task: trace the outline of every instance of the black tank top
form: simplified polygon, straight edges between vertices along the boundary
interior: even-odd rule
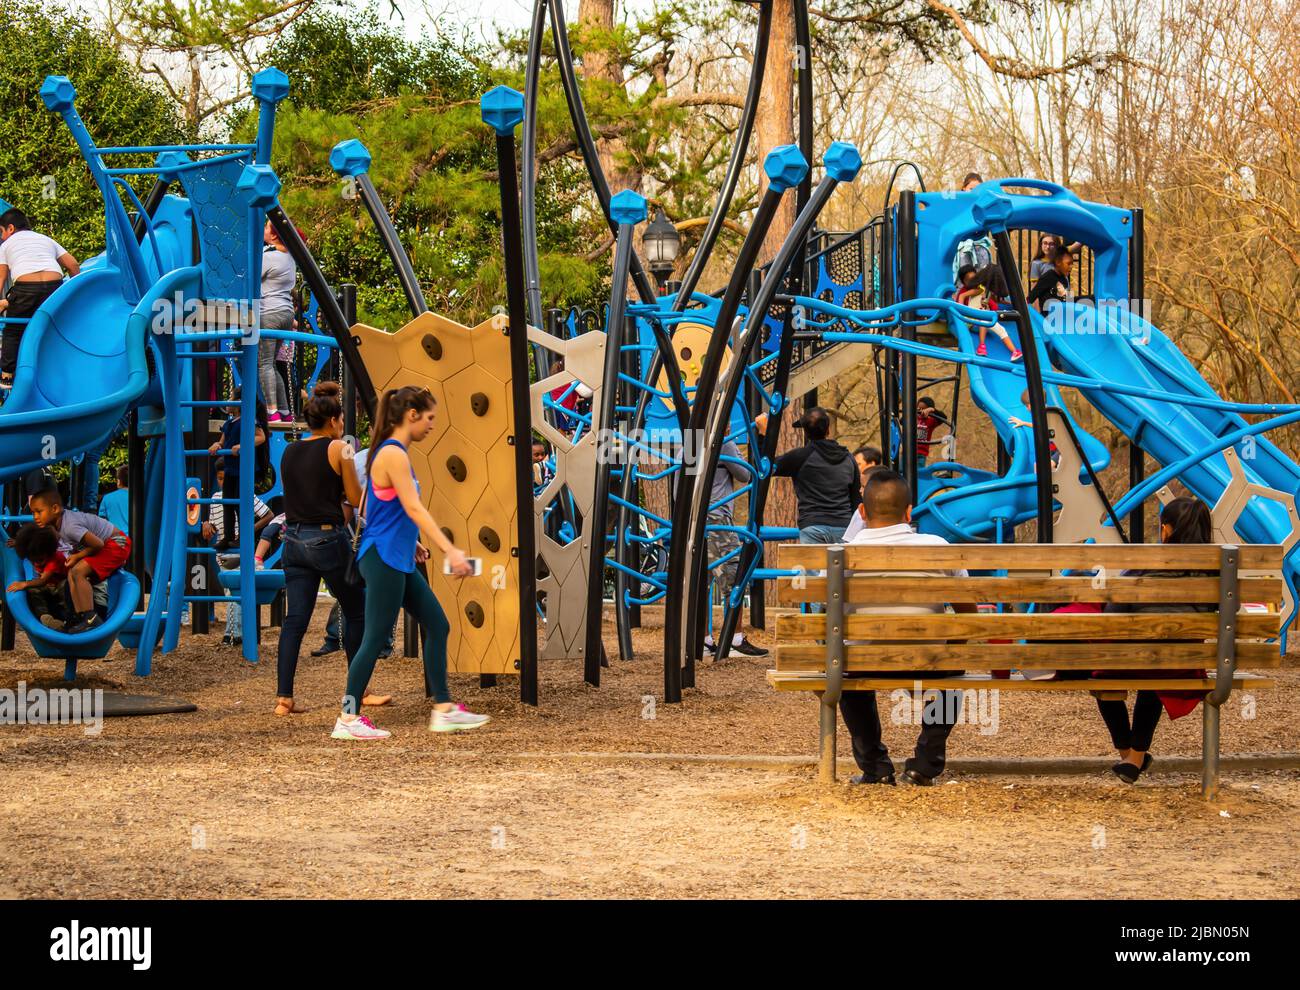
[[[294,442],[285,448],[281,462],[281,478],[283,486],[286,524],[298,523],[319,525],[332,524],[342,526],[344,519],[342,505],[345,496],[342,478],[330,465],[328,453],[331,442],[327,439],[313,439]],[[351,465],[345,462],[342,469],[350,471]]]

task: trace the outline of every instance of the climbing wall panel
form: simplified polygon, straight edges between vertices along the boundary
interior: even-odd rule
[[[426,507],[454,544],[483,561],[482,575],[463,579],[444,576],[441,557],[436,551],[426,570],[431,587],[447,615],[451,628],[448,645],[450,671],[458,673],[502,674],[519,673],[520,623],[517,548],[516,476],[512,442],[514,419],[509,401],[511,377],[508,337],[491,320],[471,328],[427,312],[392,334],[359,323],[351,329],[376,392],[411,385],[427,387],[439,402],[434,431],[410,452]]]

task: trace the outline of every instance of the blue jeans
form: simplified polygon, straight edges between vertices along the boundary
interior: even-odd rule
[[[799,534],[799,543],[804,544],[838,544],[842,542],[843,533],[847,527],[847,524],[839,526],[819,524],[801,528]]]
[[[282,564],[286,580],[286,610],[280,635],[277,668],[279,697],[292,697],[297,663],[302,642],[314,611],[319,586],[322,579],[339,604],[344,616],[344,646],[349,662],[360,646],[364,630],[365,594],[363,589],[347,582],[346,572],[352,548],[342,526],[325,529],[318,525],[291,523],[284,527]]]
[[[799,543],[804,544],[838,544],[842,542],[843,533],[848,526],[837,526],[820,524],[801,528],[799,534]],[[808,603],[808,611],[815,614],[824,612],[824,606],[818,603]]]

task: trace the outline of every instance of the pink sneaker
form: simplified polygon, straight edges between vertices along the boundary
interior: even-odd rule
[[[1013,362],[1019,361],[1023,358],[1023,354],[1021,350],[1015,349],[1012,353],[1010,359]]]
[[[391,733],[376,727],[367,716],[361,716],[351,721],[345,721],[341,716],[336,719],[336,723],[331,737],[336,739],[363,740],[383,739],[390,737]]]
[[[985,344],[981,344],[977,347],[975,352],[977,356],[987,356],[987,348]]]

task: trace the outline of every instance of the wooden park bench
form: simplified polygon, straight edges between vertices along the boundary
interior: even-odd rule
[[[940,689],[1018,691],[1083,691],[1117,699],[1139,689],[1204,691],[1202,790],[1210,798],[1217,791],[1220,707],[1233,689],[1272,687],[1273,682],[1237,669],[1280,667],[1280,620],[1282,547],[1270,545],[983,545],[779,546],[779,568],[800,573],[778,580],[778,598],[783,604],[821,603],[826,614],[788,614],[778,617],[776,665],[767,681],[779,691],[812,691],[820,697],[820,780],[831,783],[835,778],[837,705],[843,690]],[[1050,609],[1071,602],[1217,604],[1215,611],[1051,615]],[[904,615],[854,613],[863,606],[929,605],[938,602],[1004,605],[1001,613]],[[1066,671],[1117,670],[1117,676],[1061,680],[993,679],[993,671],[1035,669]],[[1211,572],[1206,576],[1157,574],[1122,577],[1123,570]],[[1161,670],[1205,670],[1207,677],[1159,677]],[[924,573],[964,570],[972,573],[963,579]],[[1268,611],[1242,612],[1243,603],[1264,603]],[[1012,607],[1038,602],[1035,612],[1013,611]],[[959,676],[935,676],[944,671],[963,671]]]

